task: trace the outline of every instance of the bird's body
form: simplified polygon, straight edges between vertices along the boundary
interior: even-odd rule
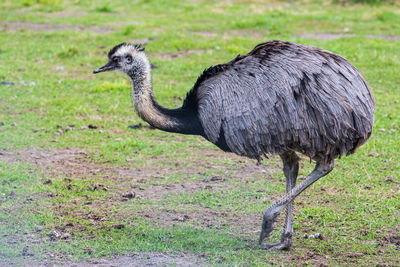
[[[329,161],[346,153],[351,153],[368,139],[372,130],[374,105],[373,97],[364,79],[354,66],[341,57],[329,52],[319,49],[286,42],[273,41],[257,45],[249,54],[237,57],[228,63],[212,67],[203,73],[190,93],[186,105],[193,106],[201,123],[206,138],[224,150],[252,158],[258,158],[265,154],[279,154],[287,150],[295,150],[316,160]]]
[[[152,95],[150,63],[140,47],[122,43],[109,52],[110,62],[95,72],[112,69],[112,65],[116,58],[120,58],[119,67],[114,68],[125,72],[132,80],[132,100],[139,115],[155,127],[170,132],[200,135],[216,145],[222,150],[251,158],[259,159],[265,154],[279,154],[283,161],[285,175],[287,179],[287,195],[265,211],[260,243],[272,229],[273,222],[284,206],[288,207],[285,225],[281,243],[263,246],[270,249],[288,249],[291,245],[293,199],[314,181],[327,174],[333,167],[333,159],[353,152],[369,138],[373,125],[374,101],[372,94],[361,74],[344,58],[327,51],[288,42],[270,41],[257,46],[246,55],[238,56],[230,62],[211,67],[204,71],[188,94],[182,106],[177,109],[166,109],[157,104]],[[299,160],[294,151],[299,152],[317,161],[316,169],[302,183],[295,187]],[[124,57],[131,58],[130,62],[124,62]]]

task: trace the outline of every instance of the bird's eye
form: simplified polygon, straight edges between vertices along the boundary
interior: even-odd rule
[[[129,55],[127,55],[126,58],[127,63],[130,64],[132,63],[132,57]]]
[[[117,58],[116,56],[112,58],[113,63],[114,62],[118,62],[118,56]]]

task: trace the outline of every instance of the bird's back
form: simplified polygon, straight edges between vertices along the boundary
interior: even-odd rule
[[[190,100],[195,98],[198,108],[198,116],[204,129],[205,137],[226,151],[253,158],[259,158],[262,154],[279,153],[291,149],[298,151],[316,160],[327,161],[347,153],[351,153],[368,139],[372,131],[374,107],[373,96],[364,79],[354,66],[341,57],[323,50],[287,42],[271,41],[256,46],[248,55],[239,56],[230,62],[209,68],[201,75],[189,95]]]

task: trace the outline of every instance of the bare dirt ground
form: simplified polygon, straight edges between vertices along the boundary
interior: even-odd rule
[[[15,151],[0,151],[0,161],[13,162],[27,162],[42,172],[42,184],[62,182],[62,187],[74,192],[77,181],[90,179],[93,183],[88,186],[90,191],[107,191],[105,197],[88,201],[84,197],[77,197],[72,194],[69,201],[54,203],[49,208],[60,218],[73,218],[87,222],[84,226],[78,223],[68,223],[64,225],[54,225],[54,235],[44,235],[40,233],[24,233],[19,236],[0,236],[0,243],[15,242],[21,239],[34,243],[49,242],[58,242],[69,239],[76,233],[92,229],[102,229],[111,219],[124,221],[125,216],[134,216],[143,218],[157,226],[166,227],[187,223],[216,230],[229,224],[235,235],[258,235],[261,214],[231,214],[220,210],[193,205],[190,210],[176,210],[157,204],[167,195],[183,193],[190,194],[201,190],[220,191],[227,190],[234,185],[226,180],[233,179],[244,182],[249,177],[256,179],[271,179],[271,174],[281,171],[277,165],[273,168],[258,166],[252,161],[229,154],[230,157],[240,160],[241,164],[239,168],[227,170],[226,174],[213,176],[206,179],[192,179],[169,182],[164,178],[170,175],[176,176],[183,173],[189,177],[198,174],[198,169],[194,168],[195,162],[188,165],[175,164],[157,167],[161,161],[169,161],[165,156],[150,157],[144,168],[132,163],[127,166],[116,166],[108,163],[94,162],[90,152],[78,148],[56,148],[52,149],[23,149]],[[23,266],[169,266],[190,266],[209,265],[203,256],[186,253],[172,254],[157,252],[137,252],[112,258],[102,258],[94,260],[77,262],[63,255],[46,255],[44,260],[38,261],[29,251],[29,247],[21,248],[23,257],[16,259],[2,259],[0,253],[0,266],[12,266],[16,260]],[[276,257],[294,262],[322,266],[328,266],[327,258],[319,252],[297,247],[290,253],[276,254]],[[148,200],[156,203],[151,210],[130,208],[130,203],[136,199]],[[387,235],[379,241],[379,246],[400,245],[397,233]],[[204,157],[215,158],[227,155],[225,153],[205,148],[199,154]],[[223,169],[223,165],[192,159],[204,168]],[[363,253],[348,253],[348,262],[356,263]],[[23,203],[34,198],[51,198],[59,196],[41,194],[17,201]],[[123,211],[115,212],[113,207],[126,202]],[[329,194],[325,188],[313,189],[318,194]],[[301,206],[308,201],[299,195],[297,204]],[[311,228],[294,239],[302,238],[302,234],[314,234]],[[255,240],[244,240],[245,243],[252,244]],[[276,225],[281,224],[282,216]]]
[[[131,166],[123,167],[117,167],[92,161],[89,153],[83,149],[75,148],[56,148],[54,149],[23,149],[15,151],[0,151],[0,160],[8,162],[28,162],[43,173],[43,184],[50,184],[57,180],[63,180],[63,187],[71,191],[75,189],[74,180],[92,178],[98,183],[88,186],[92,191],[105,190],[109,193],[105,199],[94,200],[83,203],[85,199],[79,198],[57,204],[50,208],[60,217],[84,219],[91,222],[85,226],[77,224],[68,224],[64,226],[55,226],[56,235],[59,235],[58,239],[69,239],[76,232],[87,230],[86,227],[101,225],[111,217],[115,218],[135,215],[152,220],[158,225],[169,226],[183,222],[217,229],[227,224],[232,225],[237,225],[235,232],[240,233],[258,232],[261,215],[228,214],[222,211],[193,206],[195,217],[192,211],[179,211],[167,209],[163,207],[156,207],[152,210],[128,210],[123,214],[113,213],[114,204],[128,201],[132,198],[156,201],[161,199],[168,194],[175,194],[180,192],[191,193],[204,189],[213,191],[226,190],[230,187],[223,181],[230,178],[217,176],[200,181],[188,181],[180,183],[164,183],[162,178],[174,172],[182,172],[190,174],[198,174],[197,170],[190,167],[176,165],[174,169],[170,168],[149,168],[143,169]],[[204,258],[198,256],[185,254],[174,255],[154,252],[156,253],[137,253],[127,256],[109,259],[102,259],[96,262],[74,262],[66,261],[64,256],[53,257],[54,261],[47,259],[39,263],[26,258],[21,262],[27,266],[51,266],[58,263],[67,266],[166,266],[173,263],[177,266],[194,266],[205,262]],[[279,171],[279,169],[270,169],[266,171],[264,167],[256,166],[254,161],[244,160],[243,166],[236,170],[228,170],[231,176],[243,179],[247,176],[262,175]],[[210,150],[204,150],[201,154],[213,157],[217,157],[221,152]],[[32,233],[32,242],[41,242],[41,239],[55,237],[40,237]],[[12,263],[12,259],[0,259],[0,267]],[[58,197],[51,194],[43,196],[32,196],[35,197]],[[106,184],[106,180],[112,180],[116,183]],[[207,166],[207,168],[219,168],[220,166]],[[78,209],[83,204],[88,208]],[[154,156],[153,161],[160,160]]]
[[[108,259],[101,259],[83,262],[76,262],[64,261],[59,259],[56,261],[46,260],[39,262],[26,259],[19,261],[19,265],[23,266],[36,267],[43,266],[48,267],[52,266],[79,267],[91,267],[89,266],[104,267],[124,266],[129,267],[153,267],[176,266],[182,267],[195,266],[203,266],[207,265],[204,260],[192,255],[186,254],[170,254],[158,252],[143,252],[139,253],[132,253],[126,256],[117,257]],[[13,262],[6,259],[0,259],[0,266],[14,266]]]
[[[344,37],[356,37],[357,35],[358,34],[346,33],[303,33],[298,35],[295,37],[307,38],[325,40],[333,40],[338,39]],[[368,38],[382,39],[387,40],[400,40],[400,36],[384,35],[367,35]]]
[[[229,185],[224,183],[225,177],[216,176],[202,181],[186,181],[179,183],[174,182],[168,183],[163,182],[164,177],[178,173],[183,172],[188,176],[202,173],[191,166],[182,166],[176,165],[172,168],[153,168],[149,167],[143,168],[133,167],[118,167],[92,162],[89,153],[81,149],[73,148],[58,148],[49,150],[45,149],[24,149],[13,152],[0,152],[0,160],[12,162],[21,161],[31,163],[44,173],[43,177],[63,177],[64,186],[73,192],[74,188],[73,179],[83,179],[96,176],[99,183],[88,186],[90,191],[102,190],[114,192],[105,199],[86,204],[89,206],[102,206],[101,212],[106,212],[112,208],[115,202],[125,201],[130,198],[127,194],[132,193],[136,199],[155,200],[161,200],[167,195],[182,193],[193,193],[203,189],[215,191],[223,191],[229,189]],[[181,212],[165,209],[146,211],[134,211],[140,213],[128,215],[138,215],[153,219],[161,223],[165,226],[169,226],[179,221],[197,222],[202,225],[209,225],[213,221],[213,227],[217,227],[214,220],[218,217],[223,217],[230,221],[237,221],[237,215],[231,215],[213,210],[209,210],[199,207],[195,217],[189,212]],[[245,164],[238,170],[229,170],[229,176],[241,179],[258,174],[264,175],[268,172],[263,167],[255,166],[254,161],[244,160]],[[75,210],[74,217],[93,218],[94,225],[99,220],[106,221],[109,214],[97,214],[95,210],[84,214]],[[65,216],[70,216],[74,206],[82,204],[82,199],[77,199],[58,207],[58,212]],[[249,220],[253,221],[254,229],[258,230],[260,217],[254,218],[247,216],[242,218],[237,226],[243,230],[249,227]],[[224,152],[206,150],[201,153],[210,157],[217,157]],[[101,183],[112,179],[116,183],[108,185]],[[269,173],[281,171],[278,169],[268,169]],[[155,162],[164,156],[150,158]],[[52,183],[52,179],[46,179],[42,183]],[[218,168],[221,166],[212,166],[208,165],[204,168]],[[150,163],[146,165],[154,165]]]
[[[114,31],[113,29],[107,27],[95,26],[73,25],[58,25],[43,23],[37,24],[39,23],[23,22],[0,22],[0,30],[5,31],[13,32],[28,29],[33,31],[44,32],[64,30],[79,31],[83,30],[92,32],[97,33],[108,33]]]
[[[66,188],[73,193],[77,186],[76,181],[89,179],[94,183],[87,186],[90,191],[107,191],[105,197],[89,201],[85,200],[85,196],[78,198],[72,194],[69,201],[54,203],[48,208],[53,210],[59,218],[74,218],[78,220],[85,220],[89,224],[70,223],[54,226],[54,235],[41,235],[41,233],[26,233],[20,236],[0,236],[0,243],[11,242],[21,239],[27,240],[31,243],[49,242],[52,238],[57,242],[69,239],[76,233],[92,229],[102,229],[111,218],[123,221],[125,216],[136,216],[152,222],[155,226],[168,227],[185,223],[213,229],[218,229],[228,225],[233,229],[235,235],[258,235],[261,214],[231,214],[220,210],[193,205],[190,210],[176,210],[157,204],[151,209],[131,209],[129,204],[136,199],[141,199],[158,203],[167,195],[183,193],[189,194],[202,190],[209,190],[214,192],[227,190],[234,185],[226,180],[233,179],[245,182],[250,176],[254,179],[271,179],[271,174],[281,171],[278,166],[271,168],[264,166],[257,166],[253,161],[229,154],[230,157],[240,160],[241,164],[239,168],[227,170],[226,174],[213,176],[206,179],[192,179],[169,182],[165,177],[182,173],[189,177],[198,174],[199,170],[192,167],[196,164],[189,161],[189,165],[175,164],[158,167],[160,161],[169,161],[164,155],[150,158],[144,167],[132,163],[127,166],[116,166],[108,163],[94,162],[90,152],[77,148],[55,148],[53,149],[23,149],[15,151],[0,151],[0,161],[13,162],[28,162],[42,173],[42,184],[62,182],[62,188]],[[25,256],[18,258],[19,263],[24,266],[172,266],[190,266],[209,265],[203,256],[186,253],[172,254],[157,252],[137,252],[113,258],[102,258],[94,260],[77,262],[72,260],[64,255],[45,255],[45,260],[38,261],[34,255],[30,255],[29,247],[26,247]],[[276,257],[294,262],[322,266],[328,266],[327,258],[319,252],[298,247],[291,253],[276,254]],[[379,241],[380,246],[395,245],[400,244],[398,235],[392,233]],[[198,154],[210,158],[217,158],[228,154],[210,149],[204,149]],[[223,169],[223,165],[192,159],[204,168]],[[0,266],[9,266],[14,264],[15,259],[2,259],[0,253]],[[349,262],[354,262],[364,254],[350,253],[346,256]],[[115,212],[113,207],[122,203],[127,203],[123,211]],[[31,198],[49,198],[58,197],[51,194],[45,195],[28,196]],[[331,194],[323,188],[313,189],[317,194]],[[308,201],[300,195],[296,203],[301,206]],[[310,228],[302,233],[313,234],[314,229]],[[250,244],[257,240],[243,240]],[[276,225],[281,225],[281,217]],[[22,203],[28,199],[20,199]],[[302,238],[298,235],[295,239]]]

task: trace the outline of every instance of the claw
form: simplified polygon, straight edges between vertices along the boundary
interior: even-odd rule
[[[265,216],[264,216],[262,224],[261,231],[259,239],[259,245],[262,245],[263,240],[268,237],[272,230],[273,221],[266,219]]]
[[[271,251],[275,251],[290,250],[291,246],[289,243],[283,242],[282,243],[268,244],[260,244],[261,248],[264,249]]]
[[[275,245],[273,244],[268,244],[262,243],[260,244],[259,244],[262,249],[264,249],[268,250]]]
[[[269,236],[273,229],[273,225],[281,210],[273,212],[269,212],[269,210],[267,210],[264,214],[263,219],[259,241],[260,246],[261,245],[263,240]]]
[[[290,250],[291,247],[293,242],[292,241],[292,233],[282,233],[281,241],[280,243],[270,244],[266,244],[261,242],[261,235],[260,237],[259,246],[260,244],[261,248],[268,250],[273,251]]]

